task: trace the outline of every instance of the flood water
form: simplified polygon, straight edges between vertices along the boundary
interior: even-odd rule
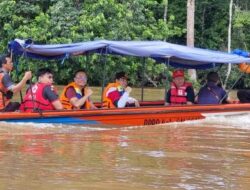
[[[249,189],[250,185],[250,113],[241,115],[210,117],[204,120],[189,122],[168,124],[153,126],[134,126],[122,128],[105,128],[100,126],[93,128],[86,126],[75,126],[26,124],[0,123],[0,189],[15,190],[25,190],[29,189],[44,190],[76,190],[89,189],[106,190],[115,189],[119,190],[158,189],[184,189],[188,190],[205,189]]]

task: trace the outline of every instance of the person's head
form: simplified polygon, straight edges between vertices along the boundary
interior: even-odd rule
[[[185,81],[184,76],[184,71],[182,70],[175,70],[172,75],[173,81],[177,87],[179,87],[183,85]]]
[[[37,78],[38,82],[48,84],[52,84],[53,82],[53,75],[52,71],[48,68],[42,68],[38,70],[37,74]]]
[[[1,56],[0,61],[0,67],[5,70],[7,71],[11,71],[13,68],[13,63],[11,57],[11,55],[9,54],[5,54]]]
[[[219,81],[219,76],[217,72],[212,72],[214,71],[210,72],[207,74],[207,82],[209,82],[218,83]]]
[[[121,71],[123,72],[120,72],[116,73],[115,78],[117,83],[119,83],[122,87],[126,88],[127,84],[128,78],[125,72]]]
[[[78,70],[77,72],[76,70],[74,77],[74,81],[78,86],[82,87],[86,86],[87,82],[87,76],[84,70]]]

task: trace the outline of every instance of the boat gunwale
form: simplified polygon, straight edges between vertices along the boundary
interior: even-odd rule
[[[200,105],[197,104],[193,105],[181,105],[159,106],[160,105],[154,106],[149,106],[134,108],[136,107],[118,108],[107,109],[87,110],[62,110],[35,112],[29,112],[31,113],[23,112],[0,112],[0,120],[5,119],[3,120],[13,119],[17,119],[25,118],[23,119],[34,118],[38,118],[59,117],[57,118],[64,117],[96,117],[100,116],[121,115],[127,115],[150,114],[165,114],[188,113],[196,112],[205,113],[210,113],[215,112],[213,113],[225,112],[246,111],[250,111],[250,104],[231,104],[209,105]]]

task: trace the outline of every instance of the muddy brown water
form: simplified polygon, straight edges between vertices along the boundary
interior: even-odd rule
[[[215,116],[211,115],[206,119],[202,120],[151,126],[134,126],[122,128],[105,128],[101,126],[92,127],[81,125],[75,126],[46,124],[0,123],[0,189],[12,189],[25,190],[29,189],[44,190],[50,189],[57,190],[76,190],[89,189],[106,190],[115,189],[119,190],[158,189],[184,189],[188,190],[199,189],[249,189],[250,183],[250,113],[235,115],[225,115]]]

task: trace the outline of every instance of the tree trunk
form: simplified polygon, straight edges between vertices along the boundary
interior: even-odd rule
[[[202,19],[201,33],[202,44],[205,44],[204,40],[205,26],[205,20],[206,10],[206,6],[204,6],[202,13],[202,17],[201,21]]]
[[[168,0],[164,0],[163,2],[164,6],[164,14],[163,18],[165,22],[167,21],[167,17],[168,5]]]
[[[192,47],[194,47],[194,22],[195,6],[195,0],[187,0],[187,46]],[[196,70],[194,69],[190,69],[189,68],[188,73],[191,79],[192,80],[196,81],[197,79]]]
[[[168,7],[168,0],[164,0],[163,2],[164,6],[164,12],[163,19],[165,23],[167,23],[167,19]],[[164,41],[166,41],[166,37],[165,36]]]
[[[233,0],[230,0],[229,11],[229,18],[228,33],[228,52],[231,52],[231,36],[232,20],[232,14]],[[224,86],[225,89],[231,72],[232,67],[231,63],[229,63],[226,77],[225,81],[223,86]]]

